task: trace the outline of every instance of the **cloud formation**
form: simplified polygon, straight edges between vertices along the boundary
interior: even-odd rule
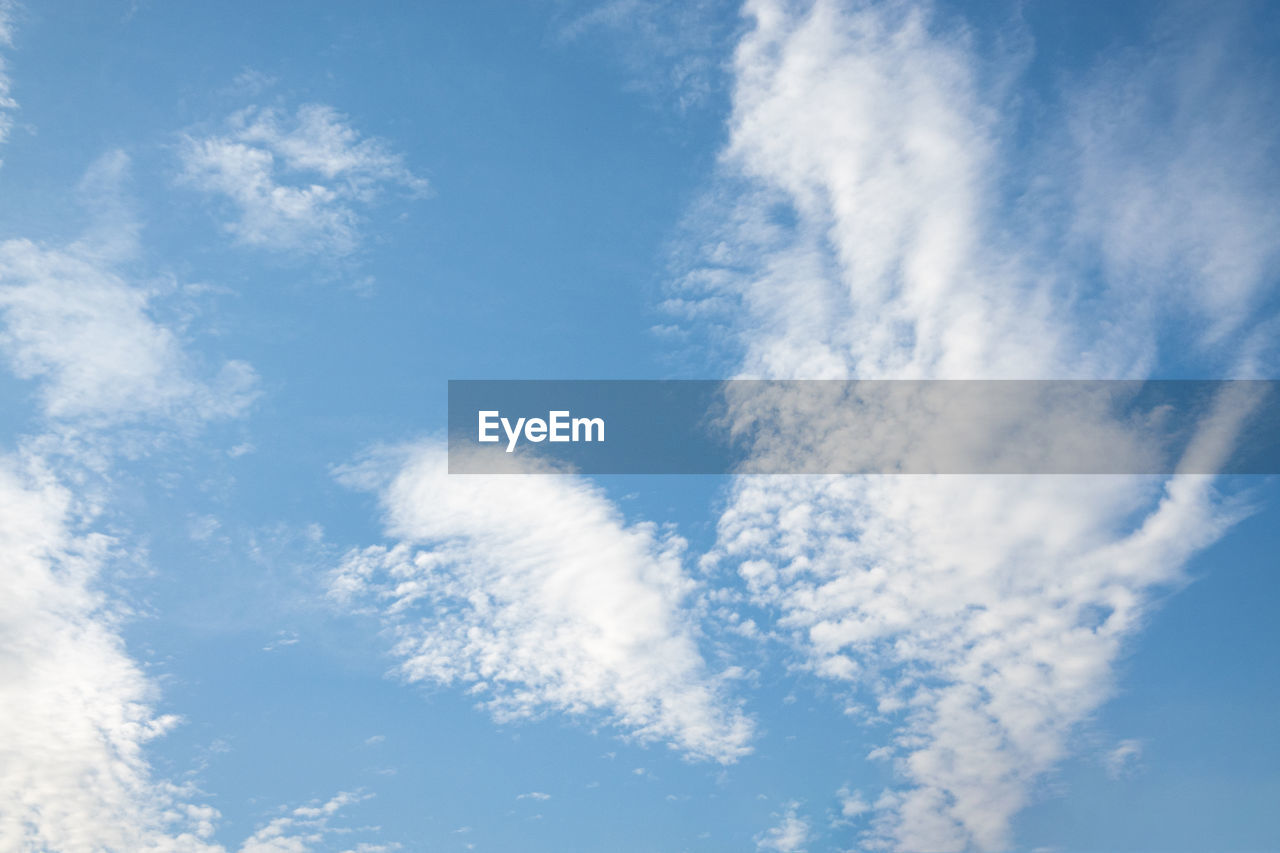
[[[1125,52],[1102,60],[1067,96],[1066,151],[1076,164],[1067,198],[1074,212],[1073,237],[1094,249],[1111,292],[1107,313],[1125,317],[1113,334],[1136,335],[1152,349],[1150,363],[1172,343],[1161,339],[1177,329],[1179,346],[1189,346],[1216,369],[1233,375],[1270,376],[1265,366],[1274,364],[1274,322],[1257,322],[1271,312],[1266,302],[1280,259],[1280,213],[1272,202],[1277,181],[1276,113],[1280,112],[1280,97],[1273,86],[1249,79],[1237,62],[1249,60],[1238,9],[1181,8],[1180,15],[1167,17],[1159,26],[1160,50]]]
[[[20,438],[18,450],[0,454],[0,674],[0,849],[7,851],[226,853],[213,838],[221,815],[192,784],[177,784],[152,770],[147,746],[181,722],[177,715],[160,713],[158,686],[129,654],[119,630],[130,609],[106,593],[113,565],[130,560],[125,532],[116,527],[109,536],[98,529],[111,496],[109,443],[45,441],[54,433],[69,429],[83,438],[111,432],[123,424],[155,434],[241,413],[253,396],[254,374],[246,364],[230,361],[212,381],[201,381],[177,331],[152,315],[150,291],[130,283],[114,268],[135,257],[138,228],[121,187],[129,162],[121,152],[108,152],[91,167],[80,189],[95,222],[80,239],[58,248],[17,239],[0,242],[0,343],[15,374],[35,382],[50,432]],[[342,795],[321,806],[308,806],[271,821],[244,843],[244,853],[306,853],[329,836],[331,815],[357,797]],[[388,850],[384,845],[356,844],[351,851]]]
[[[651,524],[628,524],[600,491],[578,477],[540,475],[535,467],[523,476],[448,476],[444,448],[429,443],[346,470],[344,480],[380,493],[388,532],[399,544],[351,552],[333,578],[332,590],[342,601],[369,601],[393,633],[400,671],[408,680],[463,684],[500,720],[528,717],[547,711],[601,716],[640,741],[663,741],[693,757],[730,763],[748,752],[753,726],[729,697],[723,677],[710,672],[700,653],[688,599],[696,587],[683,570],[684,540]]]
[[[155,321],[148,309],[152,294],[129,284],[116,273],[73,248],[46,248],[26,240],[11,240],[0,243],[0,308],[3,318],[0,344],[19,378],[40,380],[44,414],[57,419],[82,418],[117,421],[141,417],[194,418],[198,420],[238,415],[253,398],[256,376],[247,363],[228,361],[209,383],[197,378],[173,331]]]
[[[757,849],[763,851],[774,851],[774,853],[803,853],[806,844],[810,839],[810,828],[808,822],[798,815],[799,804],[794,802],[789,804],[779,823],[760,835],[756,840]]]
[[[7,590],[0,603],[0,665],[6,676],[0,680],[0,805],[0,848],[7,850],[57,850],[72,853],[106,850],[206,851],[217,811],[192,801],[191,793],[153,776],[144,751],[147,743],[178,723],[175,717],[155,713],[155,688],[127,653],[115,628],[117,616],[95,584],[114,543],[107,537],[82,530],[85,517],[96,511],[79,503],[38,459],[10,456],[0,459],[0,568]]]
[[[628,87],[649,95],[672,99],[681,112],[704,104],[722,83],[725,45],[731,41],[732,19],[726,19],[721,5],[707,0],[608,0],[604,2],[566,7],[567,13],[557,26],[557,36],[566,43],[583,42],[592,37],[607,39],[613,49],[613,58],[621,63],[628,76]]]
[[[137,228],[120,203],[107,204],[102,199],[117,196],[128,158],[114,151],[95,163],[86,180],[110,224],[96,223],[81,239],[62,247],[44,246],[22,238],[0,242],[0,347],[17,377],[37,381],[44,414],[51,419],[97,425],[157,418],[171,422],[192,423],[241,414],[255,396],[256,374],[246,362],[228,361],[209,379],[202,377],[175,330],[157,320],[150,306],[158,292],[127,281],[115,268],[133,254]]]
[[[696,325],[723,323],[739,354],[740,375],[773,378],[1142,378],[1163,361],[1166,329],[1193,330],[1193,345],[1178,354],[1230,375],[1258,370],[1271,322],[1251,320],[1274,280],[1277,244],[1264,201],[1277,184],[1259,133],[1270,97],[1242,78],[1213,34],[1167,40],[1160,62],[1125,57],[1126,75],[1107,68],[1071,87],[1061,128],[1036,141],[1016,143],[1006,83],[1028,48],[1016,45],[987,65],[963,23],[922,5],[818,2],[805,6],[757,0],[745,6],[751,27],[735,53],[733,106],[719,187],[693,221],[701,260],[685,276],[669,304]],[[1181,566],[1240,516],[1204,478],[770,478],[736,480],[708,562],[736,567],[754,604],[773,611],[804,665],[847,688],[852,718],[895,724],[893,739],[871,753],[890,762],[899,782],[872,802],[864,846],[904,850],[1005,849],[1012,816],[1030,800],[1037,780],[1066,755],[1069,733],[1111,694],[1114,662],[1149,610],[1155,591],[1181,583]],[[1165,186],[1205,206],[1185,222],[1161,191]],[[1176,68],[1172,121],[1155,108]],[[1223,133],[1193,132],[1206,112],[1220,117]],[[1031,175],[1028,192],[1010,193],[1008,183]],[[1222,452],[1223,438],[1205,435],[1205,452]]]
[[[400,154],[392,153],[382,139],[361,136],[333,107],[317,104],[303,105],[291,115],[272,108],[248,107],[230,116],[225,133],[184,136],[180,147],[182,184],[224,198],[236,214],[223,225],[236,241],[249,246],[326,255],[345,255],[359,245],[360,208],[370,206],[384,189],[397,186],[415,196],[427,193],[428,183],[410,172]]]
[[[11,94],[11,81],[8,75],[4,56],[0,53],[0,146],[6,142],[12,129],[13,121],[11,113],[18,108],[18,104]],[[0,48],[11,47],[13,35],[12,16],[13,5],[7,0],[0,0]]]
[[[1105,771],[1110,778],[1118,779],[1134,773],[1141,762],[1143,746],[1141,741],[1134,739],[1124,739],[1105,755],[1103,763]]]
[[[336,833],[347,833],[351,830],[331,825],[333,818],[344,808],[368,799],[368,795],[351,792],[341,792],[328,800],[311,805],[296,807],[284,815],[273,819],[253,833],[239,848],[239,853],[305,853],[319,849],[335,849],[326,841]],[[388,853],[400,846],[365,842],[342,847],[344,853]]]

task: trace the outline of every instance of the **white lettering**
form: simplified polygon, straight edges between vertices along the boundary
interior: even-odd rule
[[[478,414],[478,441],[484,443],[501,441],[498,431],[499,426],[506,437],[506,452],[512,453],[521,439],[535,443],[546,441],[561,443],[566,442],[604,442],[604,418],[571,417],[569,410],[549,410],[547,419],[535,417],[511,419],[503,416],[496,410],[480,410]]]
[[[589,442],[596,441],[604,442],[604,420],[601,418],[574,418],[572,421],[572,441],[576,442],[581,440]],[[585,437],[579,440],[579,428],[584,427]],[[592,431],[593,426],[595,428],[597,437],[592,439]]]
[[[499,412],[495,410],[478,411],[479,431],[478,441],[483,443],[486,442],[497,442],[500,438],[495,434],[490,435],[490,430],[496,430],[498,426],[497,422],[490,420],[498,416]]]
[[[512,429],[510,422],[507,418],[501,418],[501,422],[508,438],[507,452],[513,452],[515,446],[518,440],[520,431],[525,421],[525,418],[519,418],[516,423],[514,429]]]
[[[570,437],[566,430],[569,426],[568,418],[571,412],[564,410],[554,410],[549,413],[549,440],[552,442],[566,442],[570,441]]]

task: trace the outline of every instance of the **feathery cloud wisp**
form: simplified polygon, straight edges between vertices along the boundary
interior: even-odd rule
[[[11,94],[11,82],[8,76],[4,57],[0,54],[0,146],[6,141],[12,128],[12,121],[11,112],[17,109],[18,104]],[[8,47],[12,45],[12,4],[7,0],[0,0],[0,47]]]
[[[411,173],[400,155],[391,152],[380,138],[362,136],[331,106],[312,104],[300,107],[292,117],[270,108],[249,107],[230,116],[227,133],[183,137],[180,183],[227,199],[238,214],[224,225],[237,241],[250,246],[340,256],[352,252],[359,244],[360,207],[370,205],[384,188],[398,186],[417,196],[427,192],[427,182]]]

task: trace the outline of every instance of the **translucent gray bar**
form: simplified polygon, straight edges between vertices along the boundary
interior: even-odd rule
[[[1039,381],[933,380],[454,380],[449,383],[449,464],[451,473],[740,474],[1272,474],[1280,472],[1280,383],[1272,380],[1043,380]]]

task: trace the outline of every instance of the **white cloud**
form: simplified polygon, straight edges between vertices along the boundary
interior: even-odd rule
[[[530,792],[528,793],[517,795],[517,800],[530,799],[542,801],[548,800],[552,797],[549,794],[541,792]]]
[[[1216,510],[1207,478],[1183,478],[1164,484],[1145,478],[1020,478],[1013,486],[1006,478],[958,477],[742,479],[720,524],[721,557],[737,563],[757,604],[776,608],[815,672],[868,692],[873,716],[900,721],[887,754],[910,789],[883,800],[875,835],[899,849],[1005,848],[1009,818],[1026,803],[1033,781],[1065,755],[1067,733],[1108,697],[1112,685],[1111,667],[1124,641],[1140,624],[1153,586],[1180,582],[1179,568],[1191,553],[1214,539],[1228,523]],[[1154,499],[1160,507],[1128,534],[1117,520],[1145,515]]]
[[[89,226],[81,236],[70,245],[78,255],[107,265],[135,260],[140,253],[140,238],[142,227],[129,189],[132,178],[132,162],[127,153],[120,149],[112,149],[99,156],[88,168],[76,187],[76,197],[81,207],[89,215]]]
[[[1124,328],[1155,339],[1172,312],[1196,318],[1196,326],[1178,343],[1216,350],[1235,360],[1243,354],[1236,336],[1257,319],[1280,261],[1280,213],[1273,202],[1277,176],[1274,116],[1280,109],[1280,100],[1273,88],[1240,75],[1239,30],[1244,24],[1229,7],[1208,12],[1187,7],[1182,17],[1164,21],[1160,52],[1130,52],[1101,63],[1071,95],[1067,123],[1072,158],[1078,163],[1072,200],[1077,210],[1076,236],[1098,245],[1110,289],[1119,296],[1108,309],[1137,315]]]
[[[328,800],[313,805],[296,807],[286,815],[271,820],[250,836],[239,848],[239,853],[306,853],[319,849],[334,849],[325,841],[335,834],[346,834],[350,829],[330,825],[332,820],[342,809],[368,799],[369,795],[350,792],[341,792]],[[343,849],[349,853],[373,853],[397,849],[397,845],[377,845],[369,843],[361,843]]]
[[[810,828],[808,822],[797,815],[799,804],[792,802],[788,807],[779,824],[762,834],[756,839],[757,849],[779,853],[802,853],[810,837]]]
[[[208,382],[196,377],[196,369],[176,333],[154,317],[151,306],[157,292],[127,282],[113,267],[132,254],[137,227],[130,218],[119,216],[125,205],[107,200],[120,189],[110,186],[122,179],[128,163],[124,155],[115,151],[94,164],[83,185],[93,204],[114,225],[96,224],[79,240],[65,247],[46,247],[21,238],[0,242],[0,348],[20,378],[39,380],[44,412],[49,418],[98,423],[158,418],[187,423],[240,415],[255,396],[256,376],[250,365],[230,360]]]
[[[11,82],[8,76],[4,57],[0,54],[0,145],[7,141],[12,125],[11,111],[17,110],[18,104],[11,94]],[[0,48],[12,46],[12,13],[13,5],[7,0],[0,0]]]
[[[400,155],[391,153],[381,139],[360,136],[333,107],[315,104],[301,106],[291,117],[271,108],[249,107],[230,116],[226,134],[183,137],[181,183],[228,199],[238,214],[224,226],[243,245],[341,256],[354,250],[359,242],[360,207],[369,206],[386,187],[398,186],[417,196],[427,192],[427,182],[409,172]]]
[[[119,629],[129,609],[106,594],[108,566],[127,557],[119,526],[112,537],[93,530],[110,496],[110,453],[80,441],[57,442],[63,427],[93,429],[125,423],[159,429],[240,413],[251,396],[252,370],[232,361],[211,385],[198,380],[178,335],[151,315],[151,293],[126,282],[112,266],[136,256],[138,229],[119,190],[129,163],[121,152],[110,152],[92,166],[80,189],[95,221],[85,235],[65,248],[46,248],[25,240],[0,242],[0,344],[18,376],[34,380],[55,433],[21,439],[23,450],[0,457],[0,709],[0,849],[96,853],[103,850],[166,853],[226,853],[213,838],[220,815],[192,785],[178,785],[154,772],[147,756],[148,744],[180,723],[178,716],[159,713],[157,685],[129,655]],[[322,806],[304,808],[267,825],[246,842],[245,851],[308,851],[329,832],[327,820],[352,797],[346,794]],[[192,535],[211,534],[217,522],[198,524]],[[365,844],[353,850],[388,849]]]
[[[563,42],[573,42],[602,34],[609,37],[613,54],[628,74],[628,88],[654,96],[673,97],[677,108],[683,110],[702,104],[721,83],[725,46],[731,34],[732,22],[726,21],[722,5],[706,0],[608,0],[588,5],[585,11],[575,12],[559,23],[556,33]]]
[[[107,537],[79,531],[85,509],[37,460],[0,458],[0,573],[6,581],[0,603],[0,732],[0,849],[78,851],[119,850],[195,851],[212,849],[207,840],[218,813],[209,807],[190,802],[190,793],[153,776],[144,753],[147,742],[174,726],[176,718],[155,713],[155,689],[123,648],[108,602],[95,589],[101,567],[113,544]]]
[[[227,94],[249,97],[255,97],[272,88],[279,82],[278,77],[254,68],[246,67],[234,78],[230,86],[225,90]]]
[[[730,762],[748,752],[753,725],[727,697],[722,680],[710,672],[699,652],[687,600],[695,587],[682,568],[683,540],[650,524],[627,524],[601,492],[580,478],[529,473],[523,476],[448,476],[443,448],[428,444],[346,471],[346,481],[380,491],[389,534],[402,541],[393,547],[372,547],[349,555],[333,579],[334,594],[346,600],[371,600],[395,635],[401,671],[407,679],[467,684],[499,720],[527,717],[551,710],[574,714],[601,714],[638,739],[664,741],[694,757]]]
[[[270,652],[297,644],[301,641],[299,635],[294,631],[282,629],[277,631],[273,640],[263,647],[263,651]]]
[[[721,186],[695,220],[701,258],[670,303],[698,325],[722,321],[737,341],[742,374],[786,378],[1034,378],[1143,376],[1167,345],[1161,323],[1172,321],[1207,353],[1231,330],[1232,346],[1204,361],[1226,371],[1251,370],[1249,345],[1267,326],[1241,326],[1273,279],[1276,231],[1259,202],[1275,192],[1275,170],[1261,166],[1258,98],[1211,57],[1192,66],[1174,97],[1188,115],[1171,126],[1144,127],[1178,57],[1124,77],[1136,90],[1109,99],[1098,92],[1107,71],[1078,89],[1060,137],[1080,147],[1054,161],[1072,165],[1035,178],[1069,201],[1056,207],[1035,191],[1011,206],[1006,182],[1018,176],[1003,77],[982,62],[964,25],[921,6],[818,3],[806,7],[758,0],[746,4],[753,25],[736,52],[734,100]],[[1112,692],[1114,661],[1142,622],[1156,589],[1181,583],[1181,565],[1238,517],[1204,478],[769,477],[736,480],[709,561],[735,565],[756,604],[773,610],[808,666],[866,701],[864,717],[895,723],[893,739],[872,753],[891,759],[901,784],[875,799],[864,845],[899,850],[1007,849],[1011,817],[1027,803],[1036,780],[1066,754],[1068,737]],[[1188,202],[1202,196],[1208,206],[1174,228],[1160,229],[1184,207],[1161,196],[1167,182]],[[1225,120],[1227,134],[1193,133],[1203,109]],[[1185,282],[1169,285],[1160,271],[1183,264],[1189,253],[1198,259]],[[1204,447],[1215,454],[1225,445],[1206,430]],[[1138,135],[1161,139],[1153,148],[1132,145]],[[1147,228],[1144,202],[1162,211]],[[1111,274],[1083,281],[1100,262]],[[1018,67],[1018,53],[999,60]]]
[[[19,378],[44,380],[42,392],[45,413],[50,417],[119,420],[145,416],[202,419],[234,416],[242,412],[254,396],[255,374],[245,362],[228,361],[209,385],[192,377],[189,362],[172,330],[154,321],[149,309],[152,293],[130,285],[110,270],[72,249],[45,248],[24,239],[0,242],[0,308],[4,323],[0,344]]]
[[[705,213],[704,262],[689,277],[681,308],[733,303],[744,375],[821,378],[1024,376],[1042,378],[1059,352],[1045,282],[1010,275],[1008,259],[979,252],[992,192],[983,177],[995,171],[998,151],[993,109],[982,101],[961,32],[935,38],[926,12],[918,7],[857,8],[847,14],[830,2],[816,3],[808,14],[792,16],[776,3],[754,2],[747,7],[758,24],[738,46],[730,141],[724,154],[727,202]]]
[[[1104,756],[1104,766],[1108,776],[1113,779],[1118,779],[1134,773],[1141,760],[1143,751],[1143,745],[1141,741],[1134,739],[1124,739]]]
[[[840,803],[840,818],[845,820],[857,818],[871,811],[872,807],[866,800],[860,790],[851,790],[846,787],[840,790],[837,795]]]
[[[1275,206],[1268,204],[1277,180],[1270,127],[1275,95],[1231,67],[1231,36],[1218,27],[1195,39],[1180,28],[1154,59],[1136,53],[1104,64],[1070,89],[1060,129],[1022,147],[1014,141],[1017,103],[1005,95],[1010,71],[1023,61],[1017,52],[982,61],[964,24],[920,6],[817,3],[806,13],[763,0],[746,5],[757,26],[739,44],[723,186],[692,217],[703,259],[685,277],[667,306],[700,326],[719,319],[733,330],[743,375],[823,377],[1043,378],[1145,376],[1165,348],[1194,349],[1222,374],[1259,373],[1243,359],[1275,330],[1255,322],[1245,348],[1227,334],[1256,314],[1278,265]],[[1016,202],[1008,202],[1010,180],[1034,179]]]
[[[208,842],[218,812],[193,800],[192,793],[153,775],[145,754],[146,744],[178,723],[176,717],[155,712],[155,687],[127,653],[116,627],[121,614],[99,590],[103,566],[111,556],[116,541],[90,529],[98,510],[77,459],[58,459],[67,470],[60,475],[40,456],[29,454],[0,457],[0,571],[5,589],[0,612],[0,782],[0,849],[203,851],[221,849]],[[200,406],[216,399],[174,367],[183,361],[173,335],[146,315],[146,298],[99,265],[131,242],[127,235],[119,239],[88,239],[65,250],[43,249],[20,239],[0,243],[0,341],[20,376],[41,381],[46,414],[52,417],[109,420]],[[122,158],[111,154],[89,174],[109,181],[122,172]],[[77,483],[74,494],[59,479]]]
[[[226,853],[213,837],[221,815],[195,790],[157,776],[147,758],[148,744],[180,723],[178,717],[157,712],[158,690],[128,653],[117,628],[125,614],[100,590],[104,569],[117,542],[90,529],[98,509],[59,482],[40,459],[28,456],[0,456],[0,572],[6,593],[0,597],[0,826],[0,850],[56,850],[62,853],[97,853],[102,850],[165,853]],[[335,812],[366,797],[345,792],[324,803],[301,807],[266,824],[244,843],[241,853],[307,853],[340,829],[329,825]],[[367,844],[347,849],[373,851],[394,848]]]

